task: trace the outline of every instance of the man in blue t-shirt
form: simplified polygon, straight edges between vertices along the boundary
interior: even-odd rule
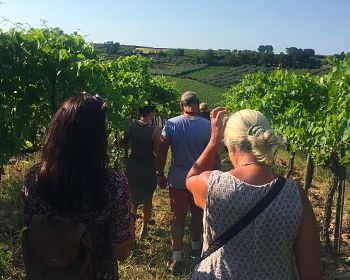
[[[166,122],[162,132],[159,164],[157,172],[157,180],[159,185],[163,187],[169,186],[171,209],[174,215],[171,225],[172,244],[173,250],[172,261],[169,266],[170,271],[176,274],[181,272],[183,265],[182,261],[184,228],[187,213],[189,209],[191,213],[191,225],[192,253],[199,255],[201,248],[201,238],[203,231],[202,219],[203,215],[202,210],[195,205],[191,194],[186,190],[185,181],[188,173],[192,166],[201,154],[209,142],[211,131],[210,121],[198,115],[199,111],[199,100],[196,93],[187,90],[181,97],[180,105],[184,113],[171,119]],[[167,179],[164,175],[164,168],[169,147],[170,145],[172,156]]]

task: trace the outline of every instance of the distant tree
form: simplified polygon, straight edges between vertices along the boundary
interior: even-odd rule
[[[319,65],[318,60],[315,59],[315,53],[314,49],[305,49],[303,50],[302,61],[303,59],[302,63],[304,67],[309,68],[317,68]]]
[[[344,51],[339,54],[335,54],[334,57],[337,58],[337,59],[342,61],[343,59],[344,61],[345,55]]]
[[[273,52],[273,46],[271,45],[260,45],[257,50],[258,50],[259,53],[263,53],[272,54]]]
[[[286,48],[286,53],[288,57],[289,55],[290,61],[290,65],[287,66],[291,67],[295,67],[298,66],[299,57],[300,55],[300,50],[302,50],[295,47],[288,47],[290,48]]]
[[[315,52],[314,49],[305,49],[303,50],[306,56],[307,55],[309,57],[314,57],[315,56]]]
[[[226,65],[231,66],[237,66],[241,65],[241,63],[239,55],[236,53],[229,53],[231,54],[226,54],[224,60]]]
[[[212,49],[208,49],[205,53],[204,55],[204,59],[207,64],[209,64],[209,65],[214,63],[215,58],[215,54],[213,50]]]
[[[107,41],[107,42],[103,44],[106,45],[107,53],[112,54],[110,53],[115,54],[118,52],[118,51],[120,47],[120,43],[119,42],[115,42],[115,43],[112,41]]]
[[[265,53],[269,54],[273,54],[273,46],[271,45],[266,45],[265,48],[266,49]]]
[[[283,52],[279,52],[281,53],[275,57],[277,57],[278,66],[282,69],[286,67],[286,61],[285,63],[286,57],[286,56]]]
[[[259,53],[265,53],[266,51],[266,46],[264,45],[260,45],[257,50],[258,50]]]
[[[180,57],[180,56],[184,56],[184,49],[175,49],[174,51],[174,55]]]
[[[345,56],[345,54],[343,50],[340,55],[340,60],[344,60]]]
[[[262,62],[261,65],[272,66],[277,64],[278,63],[276,58],[274,54],[272,53],[267,53],[265,54],[264,54],[262,58]]]
[[[208,49],[206,53],[208,55],[206,56],[214,57],[214,51],[212,49]]]
[[[288,47],[290,48],[286,48],[286,53],[288,56],[291,63],[287,66],[299,68],[316,68],[320,66],[320,61],[316,59],[315,55],[315,51],[312,49],[302,49],[294,47]]]
[[[244,55],[245,55],[248,62],[248,64],[255,65],[259,65],[259,53],[255,51],[247,50],[244,51]]]
[[[160,51],[155,54],[157,56],[155,57],[163,58],[161,57],[166,57],[167,56],[165,52],[162,50]]]
[[[299,49],[295,47],[288,47],[290,48],[286,48],[286,54],[290,56],[294,56],[296,57],[298,55],[298,51]]]

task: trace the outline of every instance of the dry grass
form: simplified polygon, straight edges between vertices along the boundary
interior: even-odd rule
[[[4,173],[0,185],[0,244],[2,245],[0,248],[0,267],[4,275],[0,275],[0,279],[7,280],[24,279],[24,269],[21,257],[21,250],[20,246],[21,242],[21,233],[23,228],[22,215],[22,199],[20,190],[22,185],[25,174],[35,161],[36,155],[30,155],[11,160],[9,164],[5,166]],[[10,264],[4,261],[3,256],[9,256]]]
[[[144,240],[137,239],[134,249],[130,258],[125,262],[120,265],[120,274],[122,279],[189,279],[189,273],[192,267],[193,261],[187,252],[189,251],[185,249],[186,270],[183,275],[176,277],[170,274],[167,269],[167,263],[170,257],[171,252],[170,249],[170,222],[171,218],[169,202],[169,195],[167,190],[157,189],[153,202],[154,205],[153,214],[149,228],[149,234]],[[185,244],[189,244],[191,242],[188,238],[188,227],[186,230]],[[137,233],[140,233],[141,219],[138,219],[137,224]]]
[[[119,268],[121,279],[188,279],[193,265],[193,261],[187,252],[189,245],[185,249],[186,271],[182,276],[173,276],[167,270],[167,262],[170,256],[170,221],[171,217],[168,190],[157,189],[154,198],[153,222],[149,226],[149,236],[142,240],[138,238],[131,256],[124,262],[120,263]],[[6,270],[6,274],[0,275],[0,280],[11,280],[24,279],[24,269],[21,257],[20,245],[22,226],[22,207],[20,191],[24,176],[28,169],[36,161],[36,155],[18,158],[5,167],[5,173],[0,184],[0,274],[3,262]],[[337,257],[323,253],[323,258],[325,266],[325,279],[350,279],[350,270],[347,262],[350,261],[350,228],[349,213],[350,200],[348,195],[345,202],[344,220],[343,247],[341,255]],[[312,203],[321,229],[323,215],[324,196],[329,184],[330,173],[326,170],[317,167],[312,187],[309,192],[309,196]],[[295,163],[296,169],[292,176],[303,184],[303,176],[306,160],[303,156],[298,155]],[[287,170],[288,156],[287,152],[281,151],[277,157],[277,164],[282,173]],[[230,163],[226,156],[222,156],[222,168],[226,170],[230,169]],[[188,225],[185,231],[185,245],[190,243]],[[137,222],[137,235],[140,230],[140,218]]]

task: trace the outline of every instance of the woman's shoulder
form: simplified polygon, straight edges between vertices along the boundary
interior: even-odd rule
[[[223,172],[219,170],[214,170],[212,171],[211,171],[208,179],[211,180],[213,180],[222,176],[224,172]]]
[[[209,176],[209,181],[212,180],[224,180],[226,181],[230,179],[230,180],[234,180],[235,176],[232,176],[229,172],[225,172],[220,170],[212,170]]]
[[[218,170],[213,170],[210,174],[208,178],[208,189],[212,189],[212,191],[220,191],[221,188],[226,189],[227,189],[227,185],[234,186],[238,183],[237,182],[234,177],[229,172],[225,172]]]

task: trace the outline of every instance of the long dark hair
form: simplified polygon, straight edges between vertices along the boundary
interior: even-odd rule
[[[106,117],[106,103],[98,96],[92,96],[86,93],[82,93],[68,98],[58,110],[55,114],[48,128],[42,151],[41,168],[38,179],[39,185],[44,196],[52,206],[60,212],[68,213],[79,211],[83,205],[87,205],[91,202],[98,207],[102,207],[105,201],[105,189],[107,169],[108,165],[107,146]]]

